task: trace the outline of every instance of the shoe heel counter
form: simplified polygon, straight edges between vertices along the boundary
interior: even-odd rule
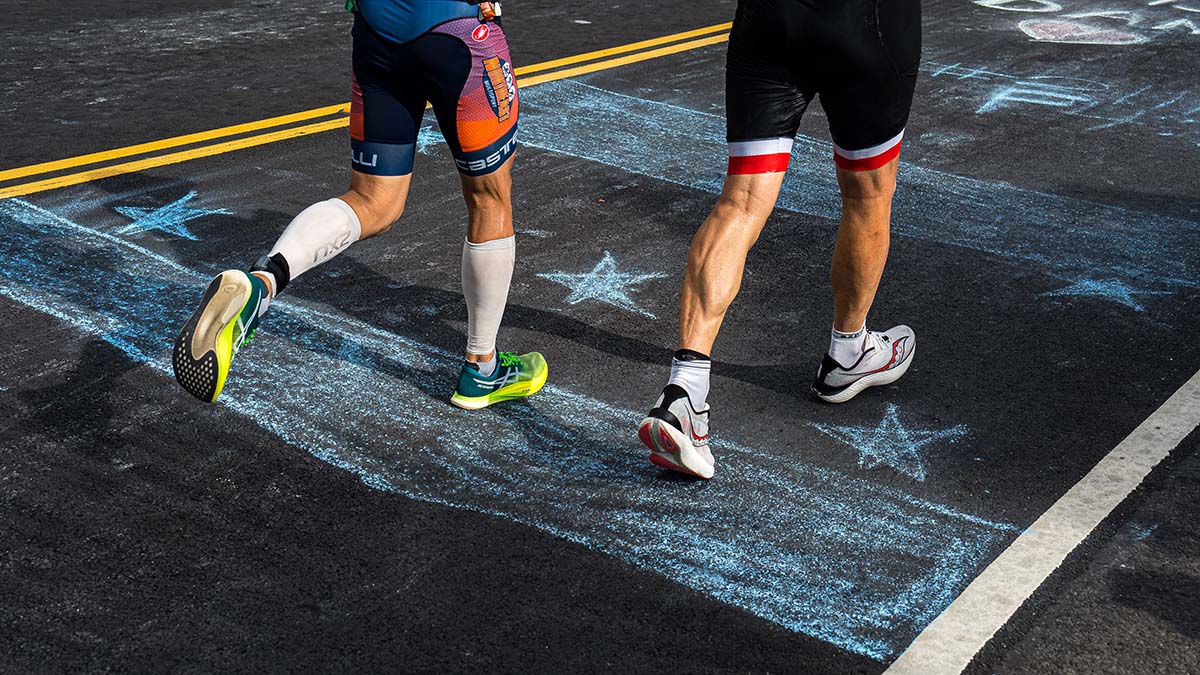
[[[476,371],[467,367],[463,367],[457,384],[456,391],[461,395],[467,397],[477,397],[485,395],[489,392],[479,385],[476,379],[482,376]]]
[[[250,280],[251,290],[249,297],[241,312],[243,323],[247,334],[253,333],[259,322],[259,309],[263,298],[268,297],[269,293],[265,282],[256,275],[248,274]]]
[[[683,428],[678,417],[666,407],[656,407],[649,411],[647,417],[657,419],[670,425],[682,432]]]

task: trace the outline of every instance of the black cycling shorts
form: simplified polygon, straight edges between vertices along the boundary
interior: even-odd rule
[[[396,43],[373,30],[361,14],[356,14],[353,32],[353,75],[350,125],[353,169],[366,174],[392,176],[406,175],[412,172],[417,141],[427,101],[431,106],[461,174],[479,177],[497,170],[515,151],[518,116],[518,95],[506,38],[499,22],[480,23],[475,17],[448,20],[407,43]]]
[[[784,172],[801,118],[813,98],[818,96],[829,122],[838,167],[850,170],[878,169],[897,157],[911,105],[921,52],[920,0],[739,0],[729,46],[726,79],[727,136],[730,146],[729,174]]]

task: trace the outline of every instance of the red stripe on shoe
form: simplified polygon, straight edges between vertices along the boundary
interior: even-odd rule
[[[652,452],[649,456],[650,462],[662,468],[680,471],[685,471],[686,469],[672,462],[667,458],[657,452]]]
[[[658,430],[659,431],[660,443],[663,450],[675,453],[680,452],[680,449],[664,428],[660,426]]]
[[[654,443],[651,433],[651,423],[644,423],[639,426],[638,435],[643,444],[652,451],[658,450]]]
[[[865,374],[871,374],[881,372],[889,369],[896,364],[899,355],[898,353],[902,343],[909,338],[906,336],[901,338],[892,345],[893,349],[891,358],[887,364],[880,368],[869,372]]]
[[[790,158],[790,153],[774,153],[776,154],[741,156],[729,156],[728,175],[735,175],[786,172]]]
[[[897,142],[894,146],[874,156],[855,159],[844,157],[835,150],[834,159],[837,166],[845,170],[854,171],[863,171],[874,170],[882,167],[898,157],[902,143]]]

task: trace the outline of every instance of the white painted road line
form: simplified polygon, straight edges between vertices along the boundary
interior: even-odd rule
[[[1024,532],[955,599],[884,673],[888,675],[952,675],[962,672],[973,658],[1054,570],[1145,478],[1152,469],[1185,439],[1200,423],[1200,375],[1199,371]]]

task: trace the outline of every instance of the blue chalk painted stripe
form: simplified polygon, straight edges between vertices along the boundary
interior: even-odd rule
[[[244,371],[273,373],[249,386],[230,385],[220,402],[284,440],[358,476],[371,488],[511,519],[629,562],[789,628],[876,659],[885,659],[929,622],[970,580],[978,566],[1016,533],[1013,526],[983,519],[850,474],[808,464],[783,448],[749,448],[729,439],[718,439],[727,459],[722,479],[702,491],[656,481],[631,436],[636,413],[560,387],[546,386],[535,406],[512,406],[499,415],[484,411],[488,424],[470,423],[443,400],[460,362],[456,354],[293,298],[276,303],[255,348],[240,358]],[[168,376],[171,336],[162,325],[179,325],[207,277],[149,249],[98,228],[119,217],[104,207],[104,199],[94,192],[52,210],[21,200],[0,201],[1,253],[0,293],[112,344],[139,362]],[[57,211],[80,214],[98,227],[87,227]],[[562,471],[562,452],[571,452],[571,473]]]

